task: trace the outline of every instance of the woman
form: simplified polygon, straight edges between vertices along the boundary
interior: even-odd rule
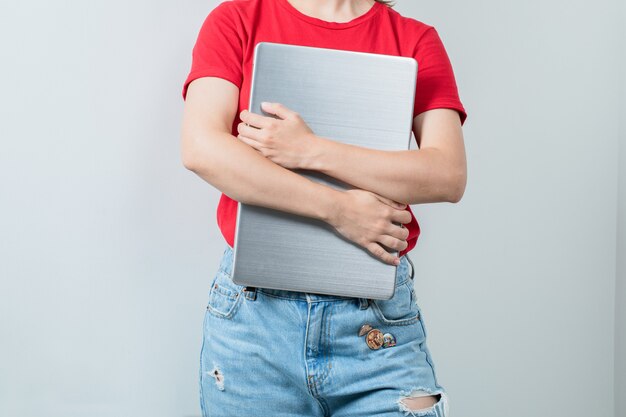
[[[203,416],[257,415],[262,416],[447,416],[447,393],[437,380],[433,359],[426,344],[426,329],[413,287],[414,270],[407,253],[415,246],[420,228],[408,204],[460,201],[466,185],[466,166],[462,127],[467,115],[459,98],[451,64],[435,28],[414,19],[402,16],[383,0],[234,0],[222,2],[210,12],[200,30],[193,52],[192,68],[183,86],[184,109],[181,154],[184,165],[222,192],[217,211],[218,224],[227,244],[209,290],[200,360],[200,400]],[[414,57],[419,63],[412,127],[420,150],[385,152],[345,145],[316,136],[297,113],[279,103],[266,103],[262,110],[279,118],[248,113],[253,47],[260,41],[283,43]],[[233,283],[230,277],[237,205],[240,201],[325,220],[344,236],[387,263],[399,265],[395,293],[391,300],[375,300],[246,287]],[[353,185],[358,188],[343,192],[301,177],[289,168],[316,169]],[[399,259],[388,253],[384,247],[399,250]]]

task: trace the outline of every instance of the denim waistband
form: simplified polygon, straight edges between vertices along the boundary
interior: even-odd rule
[[[261,291],[270,291],[273,293],[280,293],[279,296],[286,298],[310,301],[323,300],[323,301],[340,300],[353,299],[353,297],[334,295],[329,295],[283,290],[266,289],[260,288]],[[414,277],[414,267],[412,262],[409,258],[407,253],[400,257],[400,262],[397,268],[397,281],[395,285],[397,287],[401,286]],[[227,243],[220,261],[219,271],[232,278],[232,270],[234,251]]]

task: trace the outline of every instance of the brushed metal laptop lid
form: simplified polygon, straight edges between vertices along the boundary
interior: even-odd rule
[[[315,134],[336,141],[381,150],[409,150],[418,62],[414,58],[267,42],[259,42],[255,48],[249,111],[266,116],[276,117],[261,111],[261,101],[278,102],[299,113]],[[333,227],[322,221],[260,206],[238,203],[232,271],[232,279],[237,284],[257,287],[377,299],[390,299],[394,293],[397,267],[383,262],[358,245],[340,235]],[[344,191],[355,187],[319,172],[307,170],[293,170],[309,179]]]

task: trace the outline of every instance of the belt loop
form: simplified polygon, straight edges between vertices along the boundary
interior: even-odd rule
[[[245,294],[246,299],[250,300],[254,300],[256,299],[257,291],[256,287],[247,286],[243,288],[243,290]]]
[[[363,310],[368,308],[369,304],[369,300],[366,298],[359,298],[360,305],[360,309],[362,309]]]

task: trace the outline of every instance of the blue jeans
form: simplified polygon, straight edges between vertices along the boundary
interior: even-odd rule
[[[218,270],[211,283],[203,326],[199,379],[201,408],[204,417],[239,416],[321,416],[344,417],[367,416],[448,416],[448,403],[446,391],[437,381],[433,359],[427,347],[424,320],[414,292],[413,265],[406,255],[402,257],[398,269],[394,296],[389,300],[378,300],[260,288],[250,288],[234,283],[231,279],[233,250],[226,244]],[[406,406],[400,399],[435,394],[436,404],[416,410]],[[380,334],[385,334],[386,342],[380,347]],[[361,332],[363,324],[370,325]]]

